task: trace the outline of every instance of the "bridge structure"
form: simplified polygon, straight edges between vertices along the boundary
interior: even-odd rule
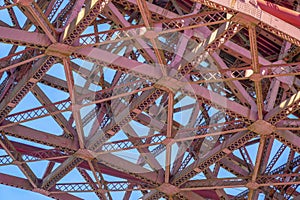
[[[162,199],[177,200],[188,199],[299,199],[300,129],[300,77],[300,27],[299,23],[300,2],[295,0],[127,0],[16,0],[3,0],[0,7],[0,175],[1,184],[36,192],[51,198],[63,200],[96,199],[141,199],[145,200]]]

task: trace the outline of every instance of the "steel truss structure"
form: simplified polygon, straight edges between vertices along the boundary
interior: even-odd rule
[[[299,1],[223,0],[61,0],[20,0],[16,1],[4,0],[0,8],[0,37],[1,46],[0,71],[0,183],[42,194],[55,199],[70,200],[83,199],[82,193],[92,195],[88,199],[238,199],[299,199],[300,137],[299,131],[300,103],[300,29],[288,19],[300,10]],[[19,173],[11,173],[8,168],[16,168]]]

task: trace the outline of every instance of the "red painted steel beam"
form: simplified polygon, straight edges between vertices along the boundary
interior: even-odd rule
[[[20,178],[15,176],[8,175],[6,174],[0,173],[0,183],[6,185],[15,187],[20,188],[22,188],[26,190],[33,190],[33,187],[27,179]]]
[[[109,52],[104,50],[98,49],[100,48],[85,47],[75,51],[75,54],[78,54],[86,57],[87,60],[99,60],[99,62],[112,64],[112,65],[107,67],[114,67],[119,68],[120,71],[129,72],[133,72],[136,74],[141,74],[141,77],[157,80],[162,77],[162,73],[161,73],[160,69],[148,64],[141,63],[133,60],[129,60],[129,59]],[[101,55],[101,57],[98,56]]]
[[[124,170],[122,171],[126,172],[130,174],[131,173],[141,174],[138,176],[140,176],[153,182],[153,183],[160,184],[163,182],[163,177],[160,177],[158,173],[154,171],[151,171],[138,165],[134,164],[131,162],[121,158],[112,154],[106,154],[102,155],[97,158],[98,162],[116,169]]]
[[[296,151],[294,152],[300,153],[300,137],[296,134],[290,131],[286,130],[279,130],[275,132],[277,133],[276,134],[275,138],[277,139],[283,143],[291,148],[291,150]]]
[[[0,26],[0,42],[1,42],[18,45],[23,46],[27,46],[33,48],[45,49],[45,48],[51,44],[51,42],[48,37],[44,34],[35,32],[30,32],[22,30]]]
[[[300,101],[300,91],[298,91],[295,93],[289,98],[280,103],[280,104],[268,112],[264,117],[265,120],[272,124],[275,124],[284,119],[287,118],[288,115],[293,113],[300,109],[299,105]]]
[[[103,10],[110,1],[108,0],[94,1],[96,0],[89,0],[85,2],[85,7],[81,9],[77,16],[65,29],[62,35],[62,36],[61,40],[66,44],[70,44],[74,43],[77,38],[96,18]]]
[[[0,174],[0,183],[6,185],[31,191],[38,192],[39,192],[39,190],[32,187],[28,180],[14,176],[9,175],[1,173]],[[82,200],[82,199],[73,195],[66,193],[56,193],[52,194],[51,192],[48,194],[44,194],[44,195],[52,197],[57,199],[66,200]],[[43,194],[41,191],[40,193]]]
[[[155,67],[122,57],[100,49],[96,48],[92,48],[86,47],[76,51],[76,54],[80,55],[85,56],[87,60],[91,59],[92,61],[102,63],[112,63],[109,67],[115,68],[126,72],[130,72],[136,75],[138,75],[142,78],[146,78],[155,81],[163,79],[162,74],[159,68]],[[246,118],[252,120],[256,120],[256,114],[248,109],[248,108],[230,100],[201,86],[195,84],[191,85],[184,83],[186,82],[177,81],[174,83],[173,82],[161,81],[164,87],[172,88],[172,84],[178,84],[177,87],[183,87],[183,90],[194,95],[198,96],[209,101],[213,101],[213,104],[220,106],[232,111],[237,114],[239,114],[242,118]],[[101,58],[98,56],[101,55]]]
[[[126,179],[133,182],[138,182],[139,180],[130,175],[127,174],[121,171],[111,168],[100,163],[97,163],[97,168],[99,168],[103,174],[105,174]],[[37,154],[35,153],[47,150],[42,148],[41,148],[24,144],[15,142],[12,142],[18,152],[19,151],[22,155],[37,156],[42,156]],[[87,162],[82,162],[84,163],[79,164],[79,168],[80,167],[84,169],[90,170],[90,167]],[[52,161],[58,163],[62,163],[67,159],[62,157],[61,158],[57,158],[50,161]],[[2,148],[2,146],[0,146],[1,150]],[[41,159],[44,157],[40,157]]]
[[[15,126],[3,128],[3,130],[5,134],[19,138],[25,139],[31,141],[56,147],[60,147],[74,150],[78,149],[78,146],[76,142],[66,138],[52,134],[51,134],[33,129],[25,126],[19,125],[15,125]]]
[[[55,199],[64,200],[83,200],[83,199],[67,193],[50,193],[50,194],[49,196]]]
[[[54,119],[61,127],[68,138],[73,138],[75,135],[76,137],[76,132],[71,125],[67,120],[62,114],[63,113],[59,113],[51,115]],[[32,92],[42,105],[47,105],[52,104],[51,100],[48,97],[38,85],[36,85],[32,90]],[[45,107],[48,111],[50,113],[55,112],[59,112],[59,110],[58,108],[54,106],[49,106],[51,107]]]
[[[267,1],[261,0],[255,0],[257,1],[257,5],[263,10],[289,23],[298,27],[300,27],[300,13],[296,11],[278,5]]]
[[[207,190],[196,190],[198,191],[194,191],[194,192],[202,197],[215,200],[219,200],[220,199],[216,193],[215,191]]]
[[[232,6],[231,1],[217,0],[193,0],[194,2],[198,2],[213,8],[226,11],[234,10],[248,17],[245,19],[254,21],[262,23],[258,23],[259,26],[281,37],[290,42],[299,46],[300,44],[300,29],[284,21],[279,19],[275,16],[273,16],[267,12],[263,11],[257,7],[253,6],[246,2],[238,1]]]

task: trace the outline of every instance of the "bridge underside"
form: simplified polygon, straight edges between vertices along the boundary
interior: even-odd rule
[[[91,199],[174,199],[299,199],[300,129],[300,30],[298,26],[300,3],[296,1],[226,0],[80,0],[36,0],[3,0],[0,9],[0,183],[35,192],[56,199],[68,200]]]

